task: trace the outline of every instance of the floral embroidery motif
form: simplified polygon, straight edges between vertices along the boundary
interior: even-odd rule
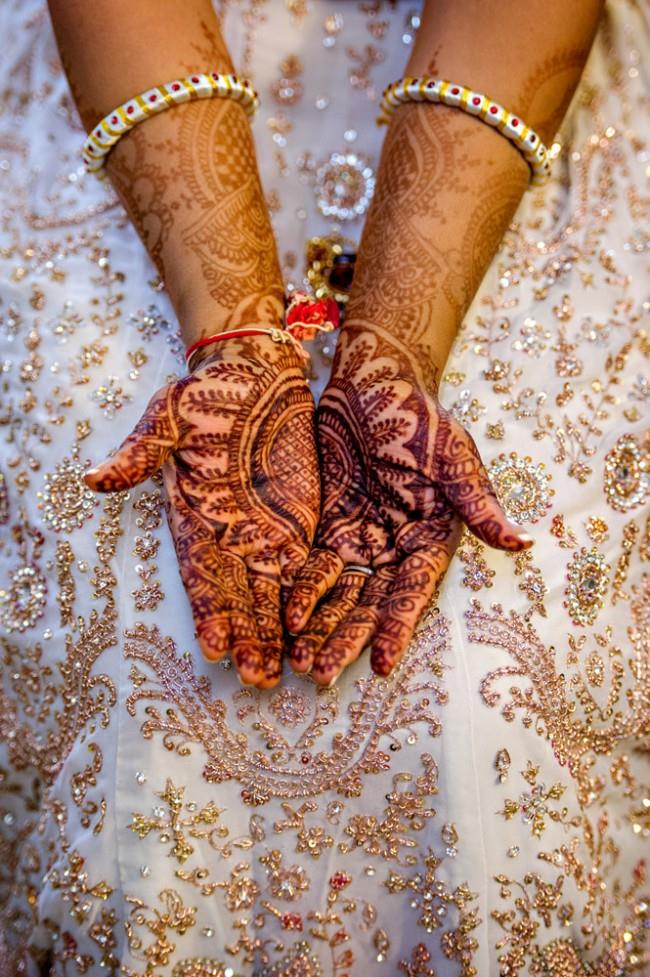
[[[375,182],[374,171],[366,158],[352,152],[335,152],[316,171],[314,190],[319,211],[325,216],[344,221],[354,220],[366,212],[374,192]]]
[[[521,523],[539,521],[546,513],[551,504],[550,498],[555,492],[549,485],[552,476],[545,473],[543,464],[535,465],[529,456],[521,458],[514,451],[508,456],[502,454],[489,466],[488,473],[498,496],[511,519]]]
[[[82,479],[86,467],[76,459],[65,458],[57,465],[54,473],[46,473],[45,478],[46,485],[44,491],[37,494],[41,499],[39,506],[42,510],[43,521],[55,532],[67,534],[82,526],[87,519],[91,518],[95,507],[99,505],[99,500],[96,494],[86,486]]]
[[[453,888],[445,882],[443,876],[437,873],[444,860],[430,850],[424,859],[424,866],[411,876],[393,870],[384,884],[390,894],[406,891],[413,893],[408,904],[418,915],[418,922],[429,934],[441,929],[440,948],[444,956],[459,963],[461,977],[476,977],[478,972],[472,961],[479,944],[472,932],[479,927],[481,920],[475,904],[479,896],[465,883],[458,884]],[[451,918],[452,914],[456,914],[457,922],[455,926]]]
[[[629,632],[633,653],[624,663],[618,661],[620,650],[610,647],[606,634],[602,639],[603,646],[609,648],[614,664],[606,708],[599,707],[581,681],[578,669],[583,654],[582,643],[570,636],[564,663],[554,647],[547,647],[540,639],[531,624],[512,611],[507,617],[497,603],[488,612],[475,599],[466,614],[469,640],[482,644],[491,644],[506,651],[515,664],[505,664],[487,673],[480,683],[480,693],[486,705],[494,707],[502,701],[502,694],[496,686],[506,678],[509,698],[501,705],[501,714],[507,722],[513,722],[519,710],[524,728],[534,728],[538,734],[549,740],[558,763],[566,766],[577,782],[578,796],[584,804],[593,788],[589,773],[594,755],[610,755],[618,743],[640,734],[645,725],[642,689],[650,679],[650,658],[647,653],[648,637],[641,624],[647,615],[650,604],[650,578],[646,578],[645,588],[637,594],[632,604],[633,621],[640,622]],[[624,674],[633,692],[626,699],[627,709],[614,710],[614,706],[620,702]],[[596,712],[609,722],[594,729],[592,715]],[[574,688],[583,710],[576,710],[573,697],[569,693]]]
[[[530,786],[532,790],[522,792],[517,800],[506,799],[503,810],[499,812],[508,820],[512,819],[517,813],[521,814],[523,822],[530,826],[531,833],[540,838],[546,827],[546,816],[551,820],[575,827],[579,824],[579,818],[567,821],[567,809],[557,810],[551,806],[551,801],[559,801],[562,797],[566,790],[566,786],[556,782],[548,787],[544,784],[537,781],[539,767],[534,765],[529,761],[525,770],[520,773]]]
[[[184,804],[185,787],[176,788],[169,778],[164,791],[158,795],[167,807],[155,807],[152,816],[134,814],[129,826],[141,839],[145,838],[152,832],[156,832],[161,843],[174,842],[169,853],[182,865],[194,851],[194,847],[188,839],[211,839],[215,831],[214,826],[219,820],[222,810],[211,802],[199,810],[195,804],[189,805]],[[227,829],[217,830],[217,836],[227,833]],[[182,813],[185,806],[188,812],[184,817]]]
[[[0,591],[0,623],[7,632],[23,632],[31,628],[43,616],[48,592],[47,581],[38,564],[44,541],[43,535],[24,520],[22,524],[12,527],[12,537],[16,544],[21,565],[9,572],[9,584]]]
[[[580,552],[575,554],[567,569],[568,583],[566,590],[566,599],[564,603],[574,624],[583,626],[593,624],[603,606],[606,593],[609,586],[609,574],[611,569],[602,554],[594,548],[588,551],[584,547]]]
[[[92,610],[88,624],[81,622],[78,641],[67,635],[65,657],[59,666],[60,680],[51,665],[41,663],[45,652],[41,644],[25,647],[12,645],[5,639],[0,639],[6,660],[10,665],[0,689],[0,737],[9,744],[11,760],[18,769],[34,767],[47,784],[58,772],[80,729],[93,718],[102,727],[108,726],[110,711],[117,701],[115,686],[109,676],[93,672],[95,663],[105,650],[115,643],[113,615],[109,610],[100,616]],[[35,718],[18,690],[29,685],[35,698],[43,703]],[[62,701],[66,707],[54,725],[56,703]]]
[[[435,611],[424,620],[408,652],[388,683],[372,675],[359,679],[360,696],[351,711],[345,733],[336,733],[330,751],[313,752],[314,737],[337,713],[335,690],[325,690],[314,698],[316,712],[305,726],[303,734],[291,740],[263,718],[260,693],[249,689],[239,692],[238,720],[252,727],[245,735],[250,741],[249,747],[232,725],[224,701],[212,698],[209,681],[196,679],[190,659],[179,656],[172,640],[161,636],[158,630],[139,623],[127,632],[126,657],[146,666],[151,677],[139,683],[126,702],[129,713],[135,715],[139,700],[147,702],[147,717],[140,728],[146,738],[162,732],[164,742],[177,751],[187,751],[191,743],[200,744],[209,756],[202,773],[208,782],[218,783],[234,777],[242,786],[242,799],[251,806],[263,804],[272,796],[291,798],[314,796],[334,787],[343,797],[359,795],[362,775],[389,769],[390,758],[380,747],[380,742],[415,723],[425,722],[431,735],[437,735],[442,727],[433,706],[446,703],[446,693],[439,680],[443,669],[441,657],[447,641],[447,623]],[[411,687],[411,675],[417,669],[427,669],[431,677],[423,684],[421,678]],[[158,701],[167,705],[164,713],[154,704]]]
[[[318,959],[311,951],[311,947],[307,941],[298,941],[283,959],[270,966],[262,968],[259,972],[260,977],[323,977],[323,972]]]
[[[604,471],[604,487],[607,500],[612,508],[619,511],[628,511],[643,504],[650,493],[650,450],[641,446],[633,435],[624,435],[617,440],[615,447],[605,456]]]

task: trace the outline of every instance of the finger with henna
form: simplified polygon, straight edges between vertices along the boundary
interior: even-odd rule
[[[322,646],[336,628],[355,606],[367,578],[365,574],[352,571],[343,571],[331,594],[311,618],[306,628],[296,640],[289,652],[290,663],[296,672],[309,672]]]
[[[368,580],[358,603],[339,625],[316,656],[312,670],[312,677],[318,685],[329,687],[333,684],[344,669],[356,660],[372,640],[379,622],[382,609],[390,592],[397,570],[397,564],[388,564],[380,567],[375,576]]]
[[[433,548],[411,553],[403,560],[388,598],[384,606],[371,649],[371,666],[374,672],[383,676],[388,676],[404,654],[420,616],[429,604],[450,562],[454,548],[451,539],[447,545],[439,544]]]
[[[264,676],[256,683],[259,688],[269,688],[275,686],[281,678],[282,668],[283,638],[280,605],[280,564],[274,553],[252,556],[247,559],[248,583],[261,646],[264,669]]]
[[[290,634],[299,634],[304,628],[317,604],[335,585],[344,567],[343,561],[335,552],[325,549],[313,548],[306,565],[299,574],[289,598],[285,613],[285,624]]]
[[[85,473],[85,482],[93,490],[103,492],[121,491],[135,486],[158,471],[177,446],[178,433],[174,417],[173,403],[177,393],[173,383],[154,393],[138,423],[113,456]]]

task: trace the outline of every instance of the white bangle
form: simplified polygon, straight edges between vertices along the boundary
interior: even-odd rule
[[[134,126],[174,105],[203,98],[230,98],[240,103],[249,117],[253,115],[259,103],[257,94],[249,81],[235,75],[214,73],[196,73],[147,90],[120,105],[102,119],[88,134],[83,147],[83,158],[87,170],[103,178],[102,170],[107,155],[120,138]]]
[[[518,117],[490,98],[465,86],[446,80],[426,76],[417,78],[404,78],[390,84],[384,91],[377,123],[381,125],[387,124],[396,108],[409,101],[424,101],[443,104],[461,109],[495,128],[511,142],[522,153],[532,172],[532,183],[538,185],[544,183],[550,175],[550,166],[547,149],[536,132],[529,127]]]

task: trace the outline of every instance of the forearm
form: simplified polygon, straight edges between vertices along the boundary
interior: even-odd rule
[[[502,135],[459,110],[440,105],[414,104],[401,107],[393,117],[381,157],[376,192],[364,229],[345,326],[349,330],[382,328],[421,363],[431,363],[431,383],[442,369],[463,316],[476,291],[529,182],[529,168],[521,155]],[[570,5],[558,0],[533,5],[507,0],[491,7],[488,17],[482,0],[458,0],[454,3],[430,0],[425,5],[417,42],[405,73],[411,77],[427,74],[460,82],[486,94],[518,113],[546,142],[553,137],[576,86],[591,45],[601,7],[600,0],[584,0]]]
[[[255,151],[248,121],[242,108],[231,100],[209,99],[178,105],[147,120],[122,138],[108,156],[107,172],[164,281],[188,343],[219,330],[243,324],[279,324],[283,310],[283,289],[275,243],[257,171]],[[162,5],[154,0],[133,3],[126,0],[99,0],[90,4],[77,0],[48,0],[62,60],[83,124],[88,129],[119,103],[150,87],[196,71],[233,71],[211,0],[198,0]]]

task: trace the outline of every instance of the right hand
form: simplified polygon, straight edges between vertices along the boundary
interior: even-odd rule
[[[221,341],[196,373],[157,390],[133,431],[112,457],[85,474],[86,483],[96,491],[109,492],[131,488],[162,468],[168,519],[178,558],[181,577],[188,594],[201,650],[208,661],[218,661],[229,651],[243,683],[270,688],[280,680],[283,640],[281,600],[306,559],[318,519],[320,492],[314,429],[314,406],[299,356],[292,345],[277,344],[265,335]]]

